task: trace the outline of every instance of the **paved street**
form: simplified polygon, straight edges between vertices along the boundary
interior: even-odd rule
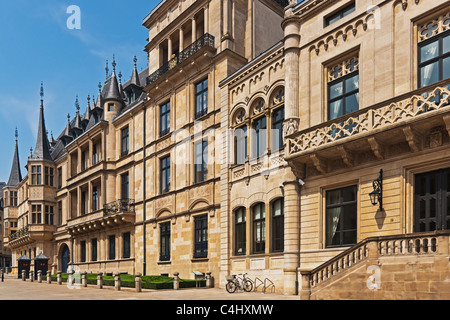
[[[217,289],[219,288],[207,289],[203,288],[197,289],[165,290],[149,290],[143,289],[142,293],[136,293],[133,288],[123,288],[119,291],[115,291],[114,287],[105,287],[102,289],[97,289],[95,285],[88,285],[88,287],[68,287],[66,283],[59,285],[55,282],[48,284],[46,282],[38,283],[37,281],[31,282],[27,279],[25,282],[10,276],[6,276],[4,282],[0,282],[0,300],[256,300],[260,301],[269,300],[300,300],[295,296],[290,296],[270,293],[264,294],[260,292],[252,293],[237,292],[233,294],[227,293],[225,289]]]

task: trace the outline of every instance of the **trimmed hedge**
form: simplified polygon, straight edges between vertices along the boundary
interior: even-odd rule
[[[173,289],[173,278],[165,276],[142,276],[142,289]],[[135,276],[127,274],[121,274],[120,277],[121,287],[135,288]],[[192,288],[196,287],[196,280],[188,279],[179,279],[179,288]],[[109,276],[103,275],[103,285],[108,286],[114,286],[115,284],[114,276]],[[97,274],[89,273],[87,275],[87,284],[96,285],[97,283]],[[74,273],[74,276],[76,283],[81,283],[81,273]],[[62,273],[61,276],[62,282],[67,282],[69,275],[68,273]],[[199,280],[199,287],[206,287],[206,280]],[[57,275],[53,274],[51,277],[53,281],[57,281]],[[46,276],[43,276],[43,280],[46,280]]]

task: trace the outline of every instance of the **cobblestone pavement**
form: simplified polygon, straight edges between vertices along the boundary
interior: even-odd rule
[[[48,284],[45,282],[39,283],[36,281],[32,282],[29,280],[24,281],[8,276],[0,284],[0,300],[262,300],[299,300],[298,296],[269,293],[264,294],[260,292],[253,293],[237,292],[233,294],[227,293],[225,289],[216,288],[208,289],[204,288],[196,289],[164,290],[144,290],[138,294],[134,288],[121,288],[120,292],[111,287],[104,286],[103,289],[97,289],[95,285],[90,285],[83,287],[77,285],[70,287],[65,283],[59,285],[55,282]]]

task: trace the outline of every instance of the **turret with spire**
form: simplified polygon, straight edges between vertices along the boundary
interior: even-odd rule
[[[19,157],[18,146],[18,131],[16,126],[15,133],[15,148],[12,165],[10,174],[7,186],[12,187],[17,187],[22,180]]]
[[[53,161],[49,148],[49,142],[47,137],[45,124],[44,113],[44,103],[43,105],[44,91],[43,84],[41,81],[41,85],[40,94],[41,98],[39,120],[37,138],[36,144],[33,155],[31,156],[31,160],[40,160]]]
[[[116,75],[116,65],[115,58],[113,55],[113,60],[112,64],[113,68],[113,72],[109,80],[109,84],[106,89],[107,89],[105,94],[104,101],[105,102],[112,101],[116,101],[120,103],[124,102],[123,101],[120,92],[119,84]],[[106,87],[107,83],[105,83]]]

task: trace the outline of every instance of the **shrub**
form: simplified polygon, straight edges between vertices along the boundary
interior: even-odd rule
[[[165,276],[154,275],[152,276],[142,276],[142,289],[173,289],[173,278]],[[120,282],[122,287],[135,288],[135,276],[127,274],[120,274]],[[196,287],[196,280],[186,279],[180,279],[179,288],[192,288]],[[103,275],[103,285],[108,286],[114,286],[115,284],[114,276]],[[93,285],[97,285],[97,274],[93,273],[87,273],[87,283]],[[75,273],[74,276],[76,283],[81,283],[81,273]],[[69,275],[68,273],[61,273],[62,282],[67,282]],[[206,280],[199,280],[199,287],[206,287]],[[57,281],[57,275],[55,274],[51,275],[52,281]]]

